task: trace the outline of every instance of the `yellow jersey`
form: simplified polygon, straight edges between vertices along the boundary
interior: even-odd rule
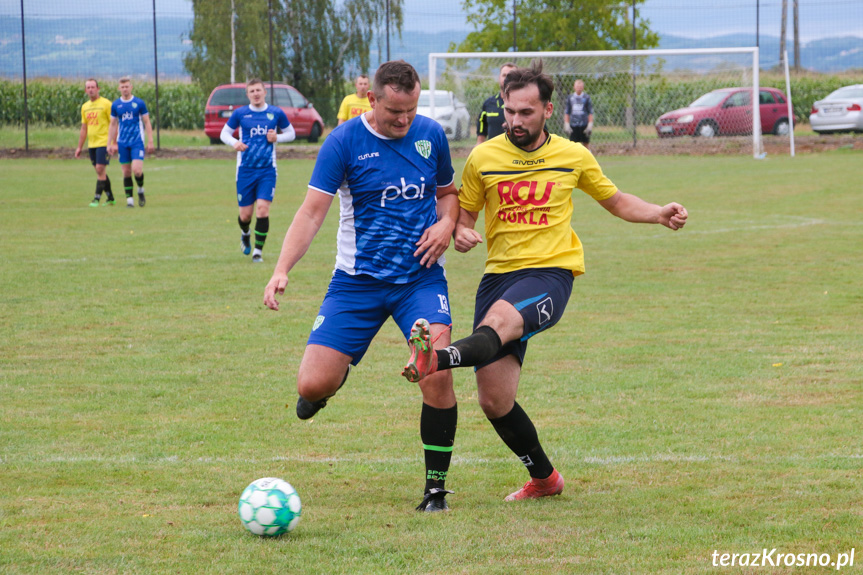
[[[88,144],[89,148],[107,147],[108,141],[108,137],[111,109],[111,101],[103,97],[101,97],[94,101],[90,100],[83,104],[81,109],[82,119],[82,124],[87,124]]]
[[[359,98],[356,94],[352,94],[345,97],[342,102],[337,117],[338,119],[346,121],[371,110],[372,109],[370,104],[368,98]]]
[[[617,187],[605,176],[593,155],[584,146],[551,134],[537,150],[527,152],[511,143],[505,133],[473,149],[466,162],[459,194],[460,207],[471,212],[485,211],[485,241],[488,252],[485,273],[504,273],[526,268],[555,267],[572,270],[574,275],[584,274],[584,261],[582,245],[571,225],[573,212],[572,191],[577,187],[598,201],[610,198],[617,192]]]

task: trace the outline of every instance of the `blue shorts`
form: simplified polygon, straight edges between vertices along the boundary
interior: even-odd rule
[[[118,142],[118,155],[120,164],[126,164],[130,163],[134,160],[139,160],[143,161],[145,157],[145,150],[143,141],[137,140],[130,143],[124,143]]]
[[[477,290],[474,321],[474,330],[478,327],[481,321],[494,303],[499,300],[504,300],[516,307],[524,321],[524,334],[521,339],[505,344],[493,358],[477,366],[477,370],[509,355],[515,355],[522,364],[527,350],[527,340],[534,335],[555,325],[562,316],[571,294],[574,277],[572,271],[560,268],[527,268],[518,271],[500,274],[484,274]]]
[[[257,168],[249,168],[239,167],[237,171],[237,181],[236,179],[238,204],[240,207],[253,205],[257,199],[273,202],[276,184],[277,174],[275,167]]]
[[[104,147],[89,148],[89,154],[92,165],[108,165],[110,158],[107,153],[107,148],[103,146]]]
[[[435,265],[430,269],[424,269],[417,280],[403,284],[388,283],[363,274],[352,276],[340,270],[335,272],[311,332],[307,343],[321,345],[351,356],[353,365],[357,365],[366,352],[372,340],[386,320],[391,316],[407,340],[414,322],[419,318],[425,318],[431,323],[451,324],[447,283],[442,266]]]

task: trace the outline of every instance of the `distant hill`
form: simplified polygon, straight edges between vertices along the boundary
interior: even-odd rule
[[[826,38],[800,44],[801,67],[806,69],[821,72],[838,72],[850,69],[863,69],[863,38],[854,36]],[[754,45],[755,39],[753,35],[739,34],[732,34],[697,39],[668,35],[661,36],[659,48],[668,49],[745,47]],[[759,40],[760,50],[760,64],[762,69],[768,69],[779,65],[779,38],[774,36],[761,36]],[[793,44],[787,40],[786,48],[789,54],[789,63],[793,65]]]
[[[115,78],[127,74],[152,78],[154,67],[153,42],[153,25],[151,20],[88,17],[84,18],[31,18],[26,21],[27,78],[47,77],[82,78],[86,77]],[[837,72],[852,68],[863,69],[863,37],[846,36],[812,41],[801,45],[801,64],[805,68],[821,72]],[[413,64],[423,76],[427,74],[429,52],[447,52],[451,43],[458,44],[468,34],[463,31],[443,31],[432,33],[411,30],[390,39],[390,58],[404,58]],[[157,20],[159,73],[161,78],[188,78],[181,58],[191,48],[187,38],[191,23],[189,17],[162,17]],[[0,77],[18,78],[22,76],[20,20],[9,16],[0,16]],[[739,34],[694,39],[671,35],[661,36],[660,48],[691,48],[748,46],[754,43],[754,36]],[[771,68],[778,64],[778,37],[761,36],[761,68]],[[692,59],[687,65],[710,68],[719,62],[719,58],[701,57]],[[385,41],[370,54],[373,68],[386,59]]]

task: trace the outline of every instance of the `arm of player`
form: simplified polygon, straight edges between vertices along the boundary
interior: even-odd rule
[[[222,142],[234,148],[236,151],[241,152],[246,150],[247,146],[239,140],[235,139],[233,135],[234,128],[230,128],[226,122],[220,134],[220,138]]]
[[[288,282],[288,274],[306,252],[325,219],[326,215],[333,200],[334,196],[309,188],[305,200],[297,212],[286,234],[278,261],[273,274],[265,288],[264,303],[270,309],[278,311],[280,303],[275,299],[276,295],[283,295]]]
[[[634,223],[657,223],[674,230],[682,228],[686,223],[688,214],[685,208],[676,202],[661,206],[647,202],[634,195],[625,193],[618,190],[614,195],[607,199],[599,202],[604,208],[614,215],[626,221]]]
[[[152,125],[148,114],[141,115],[141,120],[144,127],[147,143],[147,153],[152,154],[155,150],[153,138],[153,134]]]
[[[116,141],[118,133],[118,120],[115,116],[111,116],[109,126],[109,130],[107,148],[107,152],[109,156],[113,155],[117,150],[117,145]]]
[[[479,244],[483,242],[482,235],[474,229],[478,216],[478,212],[473,212],[460,208],[459,216],[454,235],[455,239],[455,249],[462,253],[468,252]]]
[[[78,145],[75,152],[75,158],[79,158],[87,135],[87,125],[82,122],[81,127],[79,134],[79,138]]]
[[[429,269],[439,258],[449,246],[456,223],[458,212],[458,193],[453,182],[449,185],[437,188],[437,205],[438,221],[423,232],[421,238],[416,242],[417,248],[413,255],[421,258],[420,263]]]
[[[281,143],[285,143],[293,141],[296,139],[296,133],[293,125],[289,125],[286,129],[281,132],[277,137],[277,142]]]

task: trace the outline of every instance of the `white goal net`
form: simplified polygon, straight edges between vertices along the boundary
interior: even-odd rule
[[[564,113],[567,97],[572,93],[575,80],[582,79],[593,106],[593,129],[589,146],[594,153],[693,154],[724,153],[762,155],[765,138],[788,149],[789,133],[789,100],[781,90],[759,87],[758,48],[570,52],[458,53],[433,53],[429,55],[429,89],[437,94],[451,92],[447,99],[465,107],[470,118],[470,130],[458,125],[457,132],[463,137],[476,138],[476,120],[484,100],[499,92],[498,75],[500,67],[507,62],[526,67],[536,58],[542,58],[543,69],[555,82],[554,113],[547,125],[551,132],[565,136]],[[441,98],[431,97],[431,115],[435,117],[434,104]],[[753,94],[760,105],[752,106]]]

